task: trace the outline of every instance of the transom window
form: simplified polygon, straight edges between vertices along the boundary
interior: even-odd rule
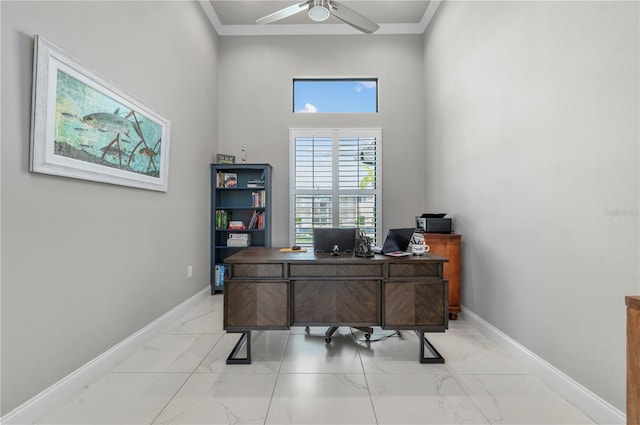
[[[290,134],[290,149],[291,161],[290,178],[291,186],[290,211],[291,221],[290,240],[292,244],[309,247],[313,245],[312,236],[314,227],[357,227],[376,242],[381,231],[381,163],[380,159],[381,129],[291,129]]]
[[[298,113],[374,113],[378,112],[377,79],[373,78],[350,79],[342,78],[340,79],[293,79],[293,112]]]

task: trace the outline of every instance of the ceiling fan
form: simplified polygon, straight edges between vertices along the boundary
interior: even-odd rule
[[[340,20],[364,33],[370,34],[376,31],[379,27],[378,25],[362,15],[334,0],[308,0],[282,9],[273,13],[256,20],[256,24],[268,24],[285,18],[308,9],[309,18],[315,21],[323,21],[327,19],[332,15]]]

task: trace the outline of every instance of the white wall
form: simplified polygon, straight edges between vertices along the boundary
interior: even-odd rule
[[[414,226],[414,216],[423,212],[424,105],[423,87],[422,36],[321,36],[223,37],[220,42],[220,122],[219,143],[221,153],[235,154],[239,159],[241,146],[247,147],[247,161],[271,163],[274,168],[274,191],[273,196],[274,216],[272,245],[287,247],[289,234],[289,128],[382,127],[383,179],[383,227]],[[292,114],[292,78],[297,77],[328,77],[377,77],[379,81],[379,114]]]
[[[209,281],[209,165],[216,150],[217,118],[217,37],[197,2],[81,2],[1,2],[2,44],[2,130],[2,227],[2,416],[207,286]],[[33,35],[40,35],[171,120],[171,156],[168,193],[162,193],[32,173],[28,171]],[[193,265],[193,279],[187,279],[186,266]]]
[[[625,296],[640,292],[639,272],[639,2],[443,2],[424,38],[426,113],[427,208],[455,213],[456,227],[463,236],[463,305],[619,409],[625,412]]]

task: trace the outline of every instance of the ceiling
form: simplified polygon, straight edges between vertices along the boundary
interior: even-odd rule
[[[198,0],[216,31],[220,36],[233,35],[321,35],[344,34],[362,34],[361,32],[333,17],[323,22],[313,22],[304,11],[274,23],[263,25],[255,25],[255,20],[291,5],[305,1],[303,0]],[[436,11],[441,0],[337,0],[341,3],[377,23],[381,27],[373,34],[422,34]]]

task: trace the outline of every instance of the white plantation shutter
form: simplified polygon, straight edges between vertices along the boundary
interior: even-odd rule
[[[381,129],[291,129],[291,243],[302,246],[312,246],[313,227],[358,227],[376,242],[380,232],[381,178],[380,154]]]

